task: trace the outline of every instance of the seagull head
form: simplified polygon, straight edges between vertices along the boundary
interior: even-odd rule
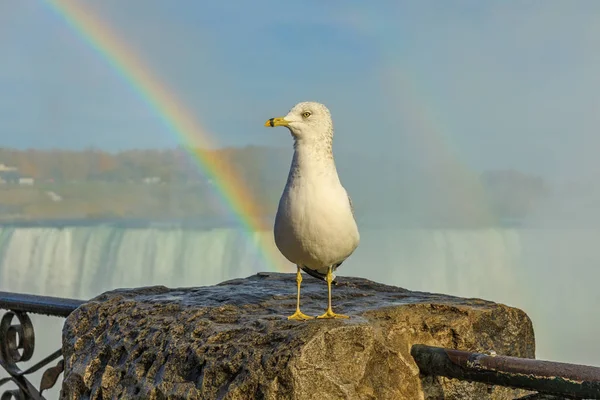
[[[301,102],[296,105],[290,110],[286,116],[271,118],[265,122],[265,127],[272,127],[283,126],[288,128],[294,138],[301,141],[312,141],[326,138],[331,139],[333,132],[333,125],[330,112],[325,105],[315,102]]]

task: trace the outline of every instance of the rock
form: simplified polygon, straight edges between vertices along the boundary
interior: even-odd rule
[[[299,322],[285,319],[295,310],[296,286],[294,274],[260,273],[249,278],[232,280],[210,287],[170,289],[162,286],[112,291],[101,295],[80,307],[67,318],[63,333],[65,368],[61,399],[320,399],[513,399],[525,392],[441,378],[422,377],[410,354],[411,346],[416,343],[482,352],[493,350],[498,354],[533,358],[535,351],[532,323],[523,311],[487,301],[410,291],[357,278],[341,277],[333,290],[333,310],[351,315],[350,320],[314,320]],[[327,304],[327,284],[307,276],[302,285],[302,311],[310,315],[322,314]]]

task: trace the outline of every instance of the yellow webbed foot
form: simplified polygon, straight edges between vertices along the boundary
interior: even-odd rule
[[[292,315],[288,317],[288,320],[293,320],[302,321],[312,319],[314,319],[314,317],[306,315],[299,310],[295,310],[297,311]]]
[[[337,314],[332,311],[332,309],[328,309],[325,313],[317,317],[319,319],[346,319],[350,318],[349,316],[341,314]]]

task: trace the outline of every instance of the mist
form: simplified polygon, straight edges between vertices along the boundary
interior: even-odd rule
[[[538,358],[600,366],[599,336],[600,274],[600,162],[597,155],[600,95],[600,2],[431,2],[385,1],[375,5],[358,2],[308,2],[301,7],[272,1],[216,3],[106,0],[89,2],[89,9],[178,100],[245,181],[254,199],[263,206],[265,219],[272,221],[293,153],[289,132],[263,128],[264,120],[284,114],[299,101],[318,100],[330,108],[335,125],[334,152],[341,180],[353,199],[362,244],[336,275],[357,276],[410,289],[492,300],[523,309],[533,319]],[[37,179],[31,187],[0,185],[0,290],[86,299],[119,287],[208,285],[266,270],[295,270],[282,256],[271,266],[260,252],[260,246],[274,248],[271,230],[246,233],[203,170],[183,150],[185,137],[165,124],[165,114],[113,66],[113,62],[41,2],[0,2],[0,86],[5,96],[0,96],[0,164],[17,167]],[[50,353],[60,344],[60,320],[35,326],[49,335],[39,339],[35,358]],[[48,190],[73,203],[63,207],[48,200]],[[102,157],[110,168],[89,167],[92,153]],[[145,184],[143,178],[162,178],[160,185]],[[82,176],[69,177],[77,168]]]

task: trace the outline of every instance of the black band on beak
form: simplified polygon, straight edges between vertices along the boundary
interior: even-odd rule
[[[271,127],[274,127],[274,118],[270,118],[272,119],[269,119],[269,123]]]

